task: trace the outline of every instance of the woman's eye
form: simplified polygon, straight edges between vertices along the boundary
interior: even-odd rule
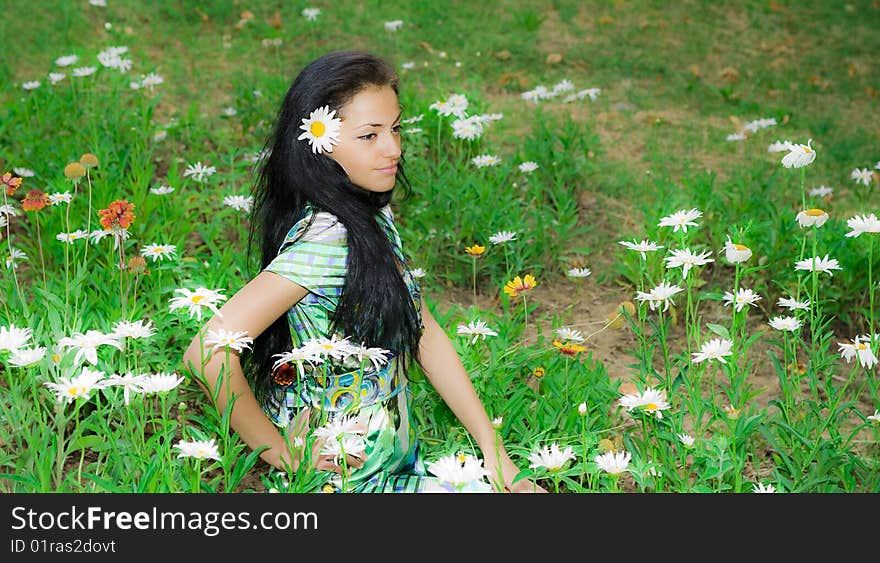
[[[400,126],[399,124],[392,127],[392,132],[395,133],[399,133],[401,130],[401,124]]]
[[[359,137],[360,139],[365,140],[370,140],[376,136],[375,133],[370,133]]]

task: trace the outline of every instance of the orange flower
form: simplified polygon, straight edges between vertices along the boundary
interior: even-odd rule
[[[46,207],[49,203],[48,194],[38,189],[33,189],[28,192],[22,202],[22,209],[25,211],[39,211]]]
[[[476,243],[474,245],[469,247],[465,247],[465,252],[470,255],[474,257],[479,257],[486,251],[486,247]]]
[[[574,343],[567,342],[563,343],[558,340],[554,340],[553,345],[565,356],[576,357],[578,353],[584,352],[586,349],[585,347]]]
[[[134,205],[129,203],[126,199],[113,201],[107,209],[99,210],[99,215],[101,216],[100,223],[105,230],[122,229],[127,229],[133,223],[135,216],[132,212]]]
[[[503,291],[512,297],[516,297],[523,293],[536,287],[537,283],[534,277],[530,274],[526,274],[524,277],[517,276],[506,284]]]
[[[12,196],[16,190],[21,184],[22,178],[17,177],[13,177],[11,173],[7,172],[0,177],[0,185],[3,185],[7,195]]]

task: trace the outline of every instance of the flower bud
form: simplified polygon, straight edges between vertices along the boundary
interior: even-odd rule
[[[86,153],[81,156],[79,163],[87,169],[97,167],[99,163],[97,158],[95,154],[90,153]]]
[[[82,178],[86,174],[86,170],[84,166],[78,162],[73,162],[64,167],[64,175],[69,179],[76,182]]]

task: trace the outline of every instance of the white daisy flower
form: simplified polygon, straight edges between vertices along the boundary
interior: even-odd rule
[[[76,55],[69,55],[63,56],[58,58],[54,61],[56,65],[64,67],[69,66],[77,62],[80,58]]]
[[[307,341],[303,346],[317,353],[324,359],[343,360],[345,356],[349,355],[352,345],[348,338],[340,338],[337,334],[333,334],[330,338],[321,337]]]
[[[59,192],[53,193],[48,195],[49,203],[54,206],[62,204],[70,204],[74,196],[69,192]]]
[[[879,360],[871,348],[872,343],[870,337],[866,335],[861,335],[851,340],[851,343],[838,343],[839,353],[849,364],[856,355],[861,366],[867,369],[871,369]]]
[[[880,233],[880,220],[878,220],[874,213],[867,215],[857,215],[847,220],[847,226],[852,230],[844,235],[847,237],[857,237],[864,233],[875,234]]]
[[[561,451],[557,443],[553,442],[550,446],[539,449],[531,453],[528,458],[530,462],[530,468],[535,468],[542,467],[551,472],[557,472],[564,468],[567,462],[576,458],[570,445]]]
[[[393,32],[397,31],[404,23],[402,20],[393,20],[384,22],[384,27],[386,31]]]
[[[489,241],[496,245],[511,241],[516,240],[516,231],[501,231],[496,233],[489,237]]]
[[[97,347],[103,345],[112,346],[120,350],[123,349],[118,337],[114,333],[106,334],[97,330],[89,330],[84,333],[77,332],[72,337],[63,337],[58,341],[58,345],[62,348],[76,348],[77,352],[74,358],[74,362],[77,363],[84,359],[93,365],[97,365]]]
[[[589,97],[591,101],[595,101],[598,97],[601,91],[601,88],[588,88],[569,95],[565,98],[563,100],[564,103],[568,103],[577,100],[582,100]]]
[[[569,342],[575,342],[580,343],[585,341],[586,339],[581,332],[581,331],[567,327],[560,327],[555,330],[555,334],[562,340]]]
[[[424,118],[424,114],[420,114],[406,119],[401,120],[403,124],[410,124],[422,121]]]
[[[307,347],[295,348],[289,351],[273,355],[273,358],[278,358],[273,365],[273,371],[285,364],[289,363],[297,366],[300,377],[305,377],[305,372],[304,363],[307,362],[313,366],[317,365],[323,362],[321,355],[314,349]]]
[[[320,452],[321,455],[328,455],[333,456],[336,464],[339,465],[344,451],[344,455],[360,458],[364,455],[366,448],[366,442],[360,435],[352,434],[346,434],[339,438],[333,439],[325,441]]]
[[[18,216],[19,212],[13,205],[9,204],[0,205],[0,216]]]
[[[569,92],[574,90],[574,85],[569,79],[564,79],[559,82],[553,86],[552,91],[555,94],[559,94]]]
[[[351,416],[342,416],[330,420],[322,426],[315,429],[313,433],[315,438],[322,438],[329,442],[347,434],[365,434],[368,430],[360,422],[357,417]]]
[[[307,21],[316,21],[318,16],[322,11],[318,8],[306,8],[302,10],[301,15],[306,18]]]
[[[207,459],[212,459],[218,461],[222,461],[219,451],[214,439],[206,441],[200,441],[196,440],[192,441],[180,441],[173,446],[179,450],[177,458],[193,458],[198,460]]]
[[[41,82],[39,81],[27,81],[23,83],[22,82],[21,87],[24,89],[29,91],[37,88],[41,86]]]
[[[6,258],[5,264],[7,268],[12,268],[14,269],[18,267],[18,262],[27,260],[28,258],[24,252],[19,249],[12,247],[10,253]]]
[[[500,163],[500,159],[495,155],[486,154],[484,155],[479,155],[475,157],[471,160],[474,165],[480,168],[490,166],[495,166]]]
[[[868,415],[866,418],[871,421],[876,423],[880,423],[880,410],[879,412],[876,408],[873,415]]]
[[[106,0],[89,0],[89,4],[93,6],[100,7],[107,7]]]
[[[636,300],[642,301],[648,303],[652,311],[656,309],[662,305],[662,311],[668,310],[669,306],[675,304],[671,297],[685,289],[678,286],[670,284],[664,281],[652,289],[648,292],[637,291]]]
[[[802,325],[802,322],[796,318],[791,316],[775,316],[769,320],[769,326],[777,330],[784,331],[796,331],[800,329]]]
[[[814,161],[816,157],[816,152],[811,146],[812,139],[809,139],[807,145],[792,143],[789,149],[789,153],[784,156],[781,162],[785,168],[800,168],[808,165]]]
[[[763,118],[747,122],[743,127],[744,130],[752,132],[756,132],[761,129],[769,127],[777,124],[776,119],[774,118]]]
[[[667,268],[682,267],[682,279],[686,278],[689,271],[692,267],[701,266],[714,261],[712,258],[707,258],[711,255],[711,251],[707,251],[697,254],[688,248],[681,250],[671,250],[672,255],[665,258],[667,264]]]
[[[850,176],[853,180],[861,183],[865,186],[869,186],[872,180],[873,176],[873,172],[867,168],[857,168],[852,171]]]
[[[224,204],[236,210],[244,212],[250,212],[253,202],[253,196],[233,195],[227,195],[223,200]]]
[[[247,331],[228,331],[222,328],[208,331],[204,339],[204,345],[212,347],[212,351],[225,348],[229,348],[240,353],[245,349],[250,349],[253,342],[253,338],[249,337]]]
[[[216,305],[217,304],[227,299],[227,297],[221,294],[223,289],[215,290],[211,290],[204,287],[199,287],[194,291],[184,288],[175,289],[175,293],[181,293],[180,297],[174,297],[169,300],[171,311],[185,307],[189,309],[189,314],[191,319],[194,314],[199,321],[201,319],[202,308],[207,308],[217,315],[223,317]]]
[[[484,131],[484,127],[481,122],[472,117],[463,119],[458,119],[452,122],[453,133],[453,137],[468,140],[472,140],[480,137]]]
[[[497,332],[489,328],[484,321],[477,320],[471,322],[466,325],[460,323],[457,327],[457,334],[461,336],[473,336],[473,337],[469,344],[475,344],[480,337],[484,340],[489,336],[493,337],[498,336]]]
[[[729,134],[728,134],[725,139],[728,142],[745,140],[746,139],[746,135],[742,132],[737,132]]]
[[[812,208],[800,212],[797,214],[796,219],[798,223],[801,227],[807,227],[811,226],[820,227],[828,220],[829,214],[822,209]]]
[[[173,373],[160,372],[160,373],[145,374],[143,378],[140,382],[138,391],[143,394],[162,393],[166,393],[178,387],[184,381],[184,377]]]
[[[405,70],[409,70],[415,68],[415,62],[411,61],[407,61],[401,64],[401,68]]]
[[[694,220],[702,216],[702,212],[695,208],[688,210],[680,210],[668,216],[662,218],[658,224],[658,226],[669,226],[673,227],[673,232],[677,232],[680,228],[683,232],[687,232],[688,226],[699,226]]]
[[[136,375],[130,372],[123,376],[114,373],[108,377],[104,383],[104,388],[113,387],[122,387],[124,403],[126,406],[130,404],[131,393],[141,393],[141,384],[147,375],[141,374]]]
[[[72,76],[77,77],[85,77],[93,74],[97,71],[97,67],[93,66],[89,66],[85,67],[77,67],[72,70]]]
[[[223,115],[230,117],[237,115],[237,111],[234,107],[230,106],[228,106],[222,110]]]
[[[715,360],[726,365],[727,361],[723,358],[732,355],[733,341],[721,338],[713,338],[703,343],[699,352],[692,353],[692,363]]]
[[[753,492],[756,493],[766,494],[767,493],[777,493],[775,487],[771,484],[765,485],[762,483],[756,483],[753,488]]]
[[[795,270],[801,270],[823,272],[833,276],[832,270],[838,270],[843,269],[839,264],[837,259],[829,259],[828,255],[826,254],[823,259],[818,256],[802,260],[796,262]]]
[[[185,169],[183,176],[186,177],[192,177],[195,181],[200,183],[217,172],[215,166],[205,166],[199,161],[194,164],[188,165]]]
[[[302,124],[299,128],[304,131],[296,140],[301,140],[306,139],[311,147],[314,154],[327,152],[328,153],[332,152],[333,146],[338,143],[341,126],[341,119],[336,117],[336,110],[331,110],[326,105],[311,112],[308,118],[302,118]]]
[[[355,360],[357,367],[365,363],[365,360],[372,364],[374,370],[378,372],[388,361],[391,354],[389,350],[379,347],[368,347],[362,345],[351,345],[348,351],[349,356],[346,360]]]
[[[592,272],[589,268],[571,268],[566,272],[569,277],[578,278],[585,278],[590,276]]]
[[[646,252],[654,252],[665,247],[647,239],[643,239],[641,242],[617,241],[622,245],[631,250],[636,251],[641,253],[642,259],[646,259]]]
[[[619,399],[619,404],[630,412],[635,409],[639,409],[650,414],[654,414],[657,419],[662,419],[662,411],[670,408],[670,404],[666,400],[666,391],[648,387],[642,393],[632,394],[626,394]]]
[[[756,306],[757,301],[761,300],[761,297],[752,290],[747,288],[741,288],[737,290],[735,297],[732,292],[726,291],[723,297],[725,306],[733,304],[737,312],[740,312],[747,305]]]
[[[425,277],[427,275],[425,271],[421,268],[416,268],[409,271],[412,277],[417,279]]]
[[[31,332],[30,328],[17,328],[14,324],[8,327],[0,326],[0,351],[7,351],[14,352],[23,347],[31,340]]]
[[[692,448],[695,442],[695,438],[687,433],[680,433],[676,436],[682,444],[687,448]]]
[[[578,405],[578,412],[579,416],[583,417],[584,415],[585,417],[588,412],[588,408],[586,402],[583,402]]]
[[[165,185],[161,185],[161,186],[150,188],[150,193],[157,195],[166,195],[174,192],[175,188]]]
[[[752,251],[747,247],[737,243],[733,243],[728,234],[724,249],[726,258],[729,263],[738,263],[746,261],[752,256]]]
[[[88,399],[93,391],[102,387],[102,382],[105,374],[101,371],[92,370],[88,367],[84,367],[79,375],[72,377],[61,377],[57,382],[46,382],[42,384],[56,393],[56,398],[59,403],[66,400],[68,404],[78,399]]]
[[[46,347],[35,347],[33,348],[19,348],[12,353],[8,361],[10,366],[17,367],[26,367],[34,364],[42,360],[46,353]]]
[[[532,172],[538,168],[540,168],[538,164],[532,161],[525,161],[518,165],[519,170],[524,173],[528,173]]]
[[[112,334],[118,338],[127,338],[136,339],[149,338],[156,334],[156,330],[151,320],[145,320],[141,319],[136,321],[126,321],[124,320],[116,322],[113,328]]]
[[[628,470],[628,466],[631,459],[631,453],[626,451],[620,452],[610,451],[594,457],[594,461],[600,469],[612,475],[618,475],[623,472]]]
[[[815,188],[811,188],[808,193],[812,197],[824,197],[832,194],[834,189],[823,185],[820,186]]]
[[[810,305],[810,300],[799,301],[792,297],[786,298],[780,297],[777,302],[777,306],[789,308],[787,309],[792,310],[808,310]]]
[[[490,474],[483,466],[483,461],[473,456],[466,454],[449,454],[426,464],[427,470],[443,481],[459,490],[477,481],[483,483],[482,479]]]
[[[13,167],[13,172],[17,175],[21,177],[31,177],[35,176],[35,172],[31,169],[20,167]]]
[[[141,87],[148,88],[152,91],[154,87],[164,83],[164,79],[159,75],[155,73],[151,72],[142,78],[141,83]]]
[[[148,244],[141,248],[140,253],[144,258],[148,257],[154,262],[166,259],[170,259],[174,257],[176,253],[176,245],[164,244]]]

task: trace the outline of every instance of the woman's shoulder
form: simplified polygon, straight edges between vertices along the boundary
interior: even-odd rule
[[[337,243],[344,243],[346,238],[346,229],[340,220],[332,213],[307,206],[303,217],[292,226],[285,238],[283,245],[287,245],[296,242],[312,242],[332,244]]]

